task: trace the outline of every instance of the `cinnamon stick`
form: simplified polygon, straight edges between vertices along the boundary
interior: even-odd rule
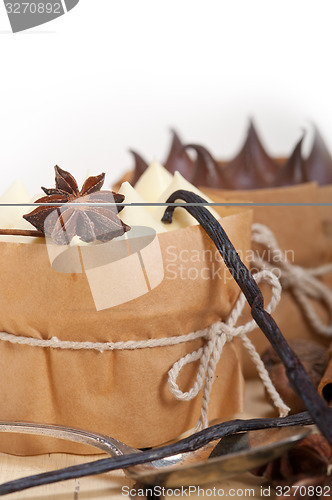
[[[328,355],[329,355],[329,361],[324,375],[319,385],[318,390],[319,392],[327,402],[331,408],[332,406],[332,342],[331,344]]]
[[[45,237],[45,235],[43,232],[35,230],[14,229],[13,229],[0,229],[0,235],[13,236],[20,236]]]

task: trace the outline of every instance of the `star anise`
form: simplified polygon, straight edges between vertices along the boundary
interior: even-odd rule
[[[47,195],[39,199],[34,203],[45,203],[50,205],[40,206],[30,213],[22,216],[38,230],[59,244],[69,244],[76,234],[85,242],[90,242],[96,239],[105,242],[128,231],[130,227],[123,223],[118,216],[118,212],[124,207],[116,204],[124,202],[124,196],[111,191],[100,191],[105,179],[105,173],[86,179],[80,191],[75,178],[69,173],[55,165],[55,188],[42,188]],[[52,206],[52,203],[71,203],[67,206]],[[91,206],[92,202],[99,205]],[[77,207],[72,204],[79,203]]]
[[[328,468],[332,453],[332,448],[324,437],[320,434],[311,434],[280,457],[269,463],[252,471],[255,475],[262,476],[271,481],[274,486],[280,488],[280,491],[288,491],[285,487],[289,486],[292,492],[292,498],[318,498],[313,494],[306,495],[308,488],[303,488],[300,491],[300,486],[312,486],[316,490],[318,486],[324,487],[329,484],[331,478],[328,474]],[[278,497],[283,500],[287,495]],[[299,495],[294,494],[297,490]]]

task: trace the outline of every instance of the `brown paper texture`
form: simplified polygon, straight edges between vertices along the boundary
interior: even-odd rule
[[[293,250],[296,264],[304,266],[308,265],[313,266],[321,263],[325,255],[325,243],[321,228],[321,211],[308,206],[253,206],[254,222],[258,222],[267,226],[273,231],[282,250]],[[202,188],[207,195],[218,202],[217,198],[247,202],[262,203],[319,203],[319,186],[315,183],[305,184],[282,188],[249,190],[214,190],[207,188]]]
[[[323,206],[320,208],[322,228],[323,235],[326,241],[326,257],[327,261],[332,261],[332,206]],[[332,185],[328,185],[319,187],[318,194],[318,203],[332,203]]]
[[[239,295],[239,289],[220,259],[215,261],[215,247],[199,225],[158,235],[165,273],[164,281],[144,295],[116,306],[97,311],[86,273],[61,273],[52,269],[45,244],[33,245],[0,242],[0,292],[1,302],[0,331],[41,339],[50,339],[54,336],[61,340],[101,342],[152,339],[181,335],[204,328],[221,319],[226,319]],[[169,392],[166,374],[176,360],[200,347],[203,341],[198,340],[173,346],[134,350],[106,352],[57,350],[0,342],[0,355],[1,397],[0,420],[32,421],[78,427],[109,435],[136,447],[145,447],[159,444],[173,438],[194,426],[200,414],[201,391],[193,401],[180,402]],[[241,351],[238,342],[234,340],[226,345],[218,366],[210,403],[209,419],[222,418],[243,410],[243,380],[240,361]],[[86,453],[88,449],[79,445],[37,437],[0,434],[0,451],[16,454],[38,454],[48,452],[69,452]],[[250,246],[252,212],[248,210],[222,218],[222,224],[238,251],[245,255]],[[178,379],[181,390],[188,390],[194,382],[198,366],[196,362],[186,366]],[[198,261],[189,256],[192,250],[203,253],[204,259]],[[219,269],[222,277],[211,277]],[[120,276],[118,284],[119,290],[122,285]],[[180,264],[184,277],[180,277]]]
[[[332,209],[307,206],[278,207],[274,206],[253,206],[254,221],[269,227],[273,232],[281,249],[287,252],[287,256],[292,259],[294,264],[307,268],[315,267],[332,261],[332,236],[323,233],[323,226],[328,227],[332,224]],[[216,202],[228,199],[261,203],[315,203],[332,201],[332,186],[320,187],[315,183],[305,184],[281,188],[237,191],[217,190],[202,188],[206,194]],[[291,291],[283,290],[281,300],[273,316],[284,335],[286,339],[301,338],[316,341],[325,346],[329,345],[329,339],[312,331],[292,295]],[[269,343],[260,330],[258,329],[248,335],[260,354],[268,347]],[[244,356],[244,377],[257,377],[257,370],[245,351]],[[265,304],[270,300],[270,290],[268,286],[262,284],[261,288],[265,298]],[[332,288],[332,272],[322,278],[323,282]],[[325,313],[316,302],[315,307],[320,316],[326,321]],[[250,311],[246,308],[243,317],[243,323],[250,319]],[[252,250],[261,253],[264,249],[253,243]]]

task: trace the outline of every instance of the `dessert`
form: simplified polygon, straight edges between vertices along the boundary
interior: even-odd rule
[[[273,180],[273,187],[279,187],[290,186],[300,184],[308,181],[305,174],[304,169],[304,161],[301,150],[304,137],[304,135],[296,145],[292,153],[283,166],[280,167]]]
[[[277,162],[272,159],[266,152],[258,137],[256,130],[252,122],[250,122],[246,140],[239,154],[232,160],[224,165],[222,169],[228,179],[232,180],[231,189],[251,189],[268,187],[276,176],[279,169]],[[226,184],[225,188],[229,187]]]
[[[203,331],[218,320],[227,318],[239,295],[239,291],[222,261],[214,259],[215,247],[198,225],[180,216],[172,231],[144,207],[125,206],[115,214],[111,210],[111,228],[115,227],[113,215],[122,220],[122,236],[106,241],[97,229],[94,210],[86,228],[81,222],[87,222],[77,201],[105,199],[99,187],[104,177],[96,176],[84,183],[80,190],[66,171],[57,168],[56,187],[44,190],[53,204],[63,196],[65,202],[59,213],[55,209],[59,231],[50,231],[43,210],[23,208],[27,219],[33,221],[36,229],[22,218],[38,236],[33,240],[25,236],[2,236],[0,243],[0,295],[3,310],[0,319],[0,350],[1,398],[7,403],[1,407],[0,420],[43,422],[90,429],[116,437],[136,447],[144,447],[162,443],[195,426],[201,411],[201,393],[187,401],[178,400],[169,389],[167,374],[175,363],[206,345],[205,337],[200,336],[186,340],[181,338],[189,333]],[[243,409],[243,382],[238,341],[226,342],[218,365],[209,405],[209,419],[224,418]],[[86,453],[92,451],[78,445],[27,436],[15,438],[3,435],[0,444],[1,451],[17,454],[34,454],[59,451]],[[250,244],[251,211],[243,211],[223,217],[223,225],[239,252],[247,254]],[[180,389],[187,392],[195,383],[199,360],[184,366],[178,381]],[[125,195],[129,203],[139,203],[139,194],[128,184],[123,184],[120,195],[112,195],[119,206]],[[135,233],[138,224],[148,227],[152,231],[146,246],[145,235]],[[106,249],[119,248],[122,253],[105,261]],[[126,343],[149,342],[149,347],[136,348],[126,347]],[[50,259],[49,248],[53,236],[58,254]],[[163,264],[161,280],[155,262],[161,255]],[[59,226],[68,230],[69,239],[64,242]],[[175,174],[178,184],[183,186],[181,177]],[[112,232],[108,226],[103,234],[109,236]],[[64,270],[63,261],[71,264]]]
[[[177,171],[186,179],[191,180],[193,175],[194,169],[194,163],[193,161],[186,151],[182,142],[175,130],[172,130],[172,140],[170,149],[168,155],[167,159],[165,161],[165,167],[169,172],[173,174]]]
[[[152,216],[150,211],[146,207],[142,206],[137,206],[134,211],[131,207],[125,206],[121,213],[121,220],[125,223],[131,226],[147,226],[153,229],[158,233],[166,232],[166,229],[162,223]],[[122,183],[119,189],[119,194],[123,195],[127,203],[135,203],[144,205],[145,201],[136,190],[132,187],[130,183],[126,181]]]
[[[139,195],[148,203],[151,203],[155,201],[159,198],[172,179],[172,175],[158,162],[154,161],[145,171],[137,182],[134,186]]]
[[[15,181],[7,190],[5,193],[0,196],[0,204],[10,204],[15,203],[15,200],[20,201],[20,203],[29,203],[31,198],[24,185],[21,181]],[[21,206],[7,206],[5,210],[1,210],[0,215],[0,227],[4,228],[5,227],[11,228],[18,222],[24,213],[25,208]]]
[[[250,121],[246,138],[240,152],[232,159],[227,161],[214,159],[210,152],[202,146],[193,144],[185,145],[174,130],[169,154],[164,164],[167,170],[173,174],[176,169],[189,181],[198,186],[213,188],[244,190],[258,189],[283,185],[292,185],[307,182],[317,182],[321,187],[332,183],[332,157],[318,129],[314,125],[314,140],[308,157],[304,158],[301,149],[303,138],[295,146],[293,151],[288,158],[272,158],[265,149],[259,137],[253,122]],[[142,165],[148,165],[139,155],[135,154],[136,162],[134,172],[126,174],[134,185],[145,169]],[[187,146],[196,149],[197,156],[194,162],[186,153]]]
[[[142,157],[136,152],[131,150],[130,153],[133,155],[135,163],[134,172],[131,181],[133,185],[137,182],[146,169],[147,169],[148,165]]]
[[[69,244],[76,234],[83,241],[87,243],[97,240],[105,242],[122,235],[131,228],[124,224],[118,216],[118,212],[122,210],[121,204],[124,200],[124,196],[111,191],[100,191],[104,182],[105,174],[94,177],[88,177],[80,190],[74,177],[69,173],[55,166],[55,188],[42,188],[46,196],[37,199],[36,203],[49,205],[39,206],[29,214],[24,214],[23,218],[31,224],[40,232],[44,234],[58,244]],[[64,204],[58,209],[53,204]],[[110,202],[116,206],[109,206]],[[87,206],[81,205],[87,202]]]
[[[314,127],[315,133],[313,145],[310,153],[308,157],[305,161],[304,166],[305,175],[308,180],[318,182],[318,184],[322,186],[332,184],[332,158],[330,153],[317,127]]]
[[[231,188],[231,180],[229,179],[225,170],[219,168],[216,162],[212,156],[203,146],[199,145],[190,144],[186,146],[186,149],[190,148],[195,150],[196,154],[196,158],[194,166],[194,170],[192,178],[193,183],[198,186],[213,186],[216,188],[220,188],[223,186],[226,188]]]
[[[223,204],[235,200],[241,203],[253,202],[254,222],[269,227],[280,248],[293,266],[294,273],[290,277],[276,260],[272,261],[270,246],[253,241],[253,256],[261,256],[268,266],[273,266],[280,277],[283,288],[282,300],[275,314],[276,320],[288,338],[303,338],[319,342],[327,347],[331,334],[332,272],[330,271],[332,259],[332,206],[319,206],[319,204],[332,204],[332,158],[317,128],[314,128],[314,140],[308,156],[304,157],[302,150],[304,135],[299,140],[288,158],[274,158],[265,150],[252,121],[243,145],[239,153],[230,161],[216,160],[207,149],[200,145],[190,144],[186,146],[177,136],[176,148],[172,147],[172,162],[176,162],[177,156],[184,151],[194,153],[194,164],[192,168],[189,163],[185,172],[188,180],[200,188],[202,192],[215,202]],[[317,280],[315,284],[306,284],[311,271],[300,281],[295,275],[297,265],[304,269],[314,269],[312,276]],[[262,352],[268,345],[257,330],[251,337],[258,351]],[[256,370],[245,354],[245,375],[256,377]],[[254,261],[251,269],[256,270]],[[218,212],[221,213],[221,207],[217,207]],[[249,319],[249,310],[245,318]],[[317,291],[311,293],[312,287]],[[326,285],[322,289],[320,284]]]

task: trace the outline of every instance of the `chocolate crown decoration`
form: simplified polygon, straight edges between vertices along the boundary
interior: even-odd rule
[[[173,129],[171,146],[164,165],[169,172],[173,173],[177,170],[189,181],[198,186],[226,189],[258,189],[263,188],[289,186],[306,182],[315,181],[321,185],[332,184],[332,157],[321,135],[315,126],[314,131],[314,139],[312,148],[308,157],[304,158],[302,152],[302,145],[304,134],[300,139],[289,157],[285,160],[273,158],[266,151],[261,141],[254,125],[251,120],[246,138],[240,152],[230,161],[217,161],[206,148],[201,145],[195,144],[184,145],[177,133]],[[139,155],[132,151],[135,161],[131,182],[134,185],[149,164]],[[194,150],[196,155],[195,161],[187,153],[188,148]]]
[[[87,178],[80,191],[75,178],[69,173],[55,165],[55,188],[42,188],[46,195],[34,203],[44,203],[49,205],[39,206],[31,212],[22,217],[28,221],[41,233],[49,237],[58,244],[69,244],[76,234],[83,242],[91,242],[95,240],[105,242],[123,234],[131,228],[123,223],[117,215],[124,207],[120,205],[124,200],[124,196],[108,190],[101,191],[104,182],[105,174]],[[69,203],[71,205],[55,206],[51,203]],[[77,207],[72,203],[81,203]],[[95,202],[97,206],[90,206]],[[103,206],[101,204],[114,204]]]

